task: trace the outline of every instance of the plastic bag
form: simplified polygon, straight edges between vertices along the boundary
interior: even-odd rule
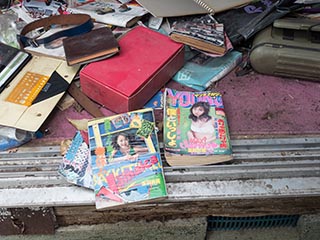
[[[8,149],[18,147],[26,143],[32,139],[34,134],[31,132],[26,131],[14,128],[4,126],[0,126],[0,151],[4,151]]]
[[[255,1],[247,5],[240,8],[229,10],[215,15],[215,19],[219,22],[224,24],[226,32],[233,46],[237,46],[241,44],[263,29],[272,24],[274,20],[278,19],[302,7],[302,4],[294,4],[295,0],[281,0],[277,1],[273,0],[262,0],[258,1]]]

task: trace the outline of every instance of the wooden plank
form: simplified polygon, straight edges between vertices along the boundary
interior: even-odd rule
[[[129,206],[125,208],[104,211],[100,212],[96,210],[94,206],[85,206],[55,207],[55,213],[59,226],[64,226],[76,224],[85,224],[116,223],[120,221],[127,221],[128,219],[137,221],[142,220],[158,220],[160,221],[179,218],[185,218],[204,217],[212,215],[217,216],[242,217],[255,216],[274,215],[315,214],[320,213],[320,197],[308,197],[302,198],[298,197],[296,198],[280,198],[258,199],[249,199],[219,200],[191,202],[164,203],[143,205],[139,206]]]

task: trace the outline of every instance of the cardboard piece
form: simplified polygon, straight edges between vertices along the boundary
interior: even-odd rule
[[[33,132],[37,131],[56,105],[73,79],[79,69],[79,66],[69,67],[65,61],[43,56],[34,56],[29,62],[17,75],[7,87],[0,95],[0,125],[12,127]],[[8,98],[19,83],[28,72],[31,73],[49,77],[47,84],[42,89],[33,103],[29,106],[7,101]],[[61,88],[57,90],[57,86],[61,86]]]
[[[120,50],[119,54],[108,59],[88,64],[80,72],[80,82],[82,90],[87,96],[106,107],[110,110],[118,113],[130,111],[142,108],[145,103],[170,80],[173,75],[184,65],[184,53],[183,44],[174,42],[167,36],[144,27],[138,26],[128,32],[119,40]]]

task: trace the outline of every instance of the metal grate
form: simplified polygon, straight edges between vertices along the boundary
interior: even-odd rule
[[[295,227],[300,216],[301,215],[271,215],[269,216],[247,217],[232,217],[210,216],[207,218],[208,224],[208,231],[219,230],[236,230],[252,228],[261,228],[284,227]]]

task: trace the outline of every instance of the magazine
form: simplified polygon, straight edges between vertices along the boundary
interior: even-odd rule
[[[187,166],[190,165],[201,165],[210,164],[227,161],[232,159],[232,150],[231,146],[228,126],[221,94],[217,92],[204,91],[198,92],[178,91],[170,88],[166,88],[164,96],[164,132],[163,136],[164,140],[164,147],[166,160],[170,166],[181,165]]]
[[[211,57],[205,54],[195,50],[186,47],[185,54],[185,63],[183,67],[172,77],[173,80],[179,83],[199,91],[203,91],[209,87],[213,83],[219,80],[225,76],[235,68],[242,60],[242,53],[238,51],[233,50],[220,57]]]
[[[156,133],[154,115],[152,109],[149,108],[92,120],[88,122],[88,129],[89,143],[92,161],[93,179],[96,202],[96,208],[101,209],[119,206],[127,204],[157,200],[167,197],[166,188],[158,141]]]
[[[196,17],[182,18],[177,20],[172,24],[171,29],[170,36],[173,40],[187,45],[206,52],[211,53],[222,55],[226,54],[227,48],[225,42],[224,28],[223,24],[219,23],[210,15],[205,15],[200,17]]]
[[[77,131],[66,153],[63,157],[61,164],[59,166],[58,171],[67,181],[76,185],[88,188],[93,189],[91,163],[90,159],[89,148],[84,139],[80,131]]]

